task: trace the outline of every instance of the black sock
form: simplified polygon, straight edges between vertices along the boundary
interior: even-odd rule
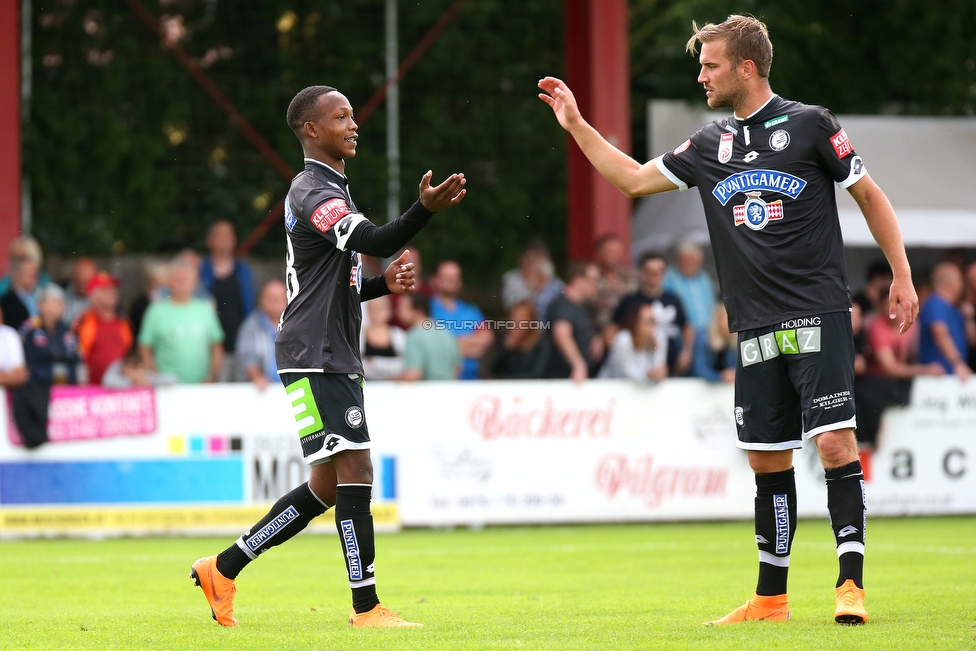
[[[338,484],[336,492],[336,505],[335,514],[336,524],[346,563],[347,574],[352,592],[353,608],[358,613],[369,611],[379,603],[376,591],[374,567],[375,550],[373,522],[370,510],[371,486],[360,484]]]
[[[249,562],[268,549],[286,541],[304,529],[312,519],[324,513],[328,509],[311,490],[306,482],[280,498],[263,518],[251,528],[233,544],[217,556],[217,570],[228,579],[235,579],[239,573]]]
[[[863,570],[866,517],[866,498],[865,485],[861,466],[858,460],[844,466],[825,471],[827,490],[828,511],[836,542],[839,561],[839,576],[837,582],[837,588],[851,578],[859,588],[863,588]]]
[[[757,490],[755,501],[755,524],[756,540],[759,551],[759,573],[756,594],[768,596],[786,594],[790,552],[796,528],[796,492],[794,470],[791,468],[785,471],[755,475]]]

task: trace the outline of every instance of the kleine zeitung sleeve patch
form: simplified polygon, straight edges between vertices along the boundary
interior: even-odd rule
[[[337,223],[344,216],[352,212],[348,207],[344,199],[340,198],[334,198],[324,203],[317,208],[310,218],[311,223],[319,230],[324,233]]]
[[[853,147],[846,133],[842,127],[837,133],[832,136],[830,140],[834,150],[840,160],[853,153]]]

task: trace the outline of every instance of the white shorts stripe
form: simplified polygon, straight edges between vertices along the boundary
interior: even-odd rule
[[[780,557],[761,550],[759,552],[759,562],[764,563],[778,567],[789,567],[790,563],[790,556]]]
[[[736,447],[747,450],[772,451],[798,449],[802,448],[802,440],[793,440],[773,443],[755,442],[749,442],[737,441]]]
[[[818,435],[826,432],[847,429],[856,429],[856,417],[853,417],[845,421],[820,426],[803,434],[807,438],[812,438]]]
[[[865,548],[864,543],[852,541],[843,543],[837,546],[837,553],[838,557],[846,553],[857,553],[863,556],[865,552]]]

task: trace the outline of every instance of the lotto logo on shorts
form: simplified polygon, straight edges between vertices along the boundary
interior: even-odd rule
[[[787,554],[789,546],[789,525],[790,527],[787,497],[785,494],[773,495],[774,512],[776,529],[776,533],[775,554]]]
[[[363,579],[363,573],[358,545],[352,519],[348,520],[342,520],[340,523],[340,533],[342,536],[348,562],[349,576],[349,581],[358,581]]]
[[[782,354],[789,355],[795,355],[809,353],[819,353],[821,349],[821,328],[816,326],[783,330],[778,330],[740,342],[740,353],[743,367],[754,365],[777,357]]]

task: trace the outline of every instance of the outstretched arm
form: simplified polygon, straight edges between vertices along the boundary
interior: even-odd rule
[[[445,210],[459,203],[467,193],[464,187],[466,180],[463,174],[453,174],[438,186],[432,187],[429,183],[433,172],[429,171],[423,176],[420,186],[420,198],[401,217],[381,226],[376,226],[367,220],[360,218],[361,222],[354,229],[347,242],[346,247],[364,254],[380,257],[389,257],[405,246],[428,222],[433,213]],[[337,228],[342,226],[341,221]]]
[[[539,94],[539,98],[551,107],[561,126],[569,132],[597,171],[630,198],[677,189],[676,185],[663,175],[652,161],[642,165],[612,145],[582,118],[573,94],[564,82],[554,77],[546,77],[537,84],[545,92]]]
[[[893,278],[889,294],[890,316],[898,320],[900,333],[904,334],[911,326],[919,313],[919,301],[912,280],[910,267],[895,213],[886,196],[868,174],[847,189],[858,204],[872,234],[882,250],[892,270]]]

